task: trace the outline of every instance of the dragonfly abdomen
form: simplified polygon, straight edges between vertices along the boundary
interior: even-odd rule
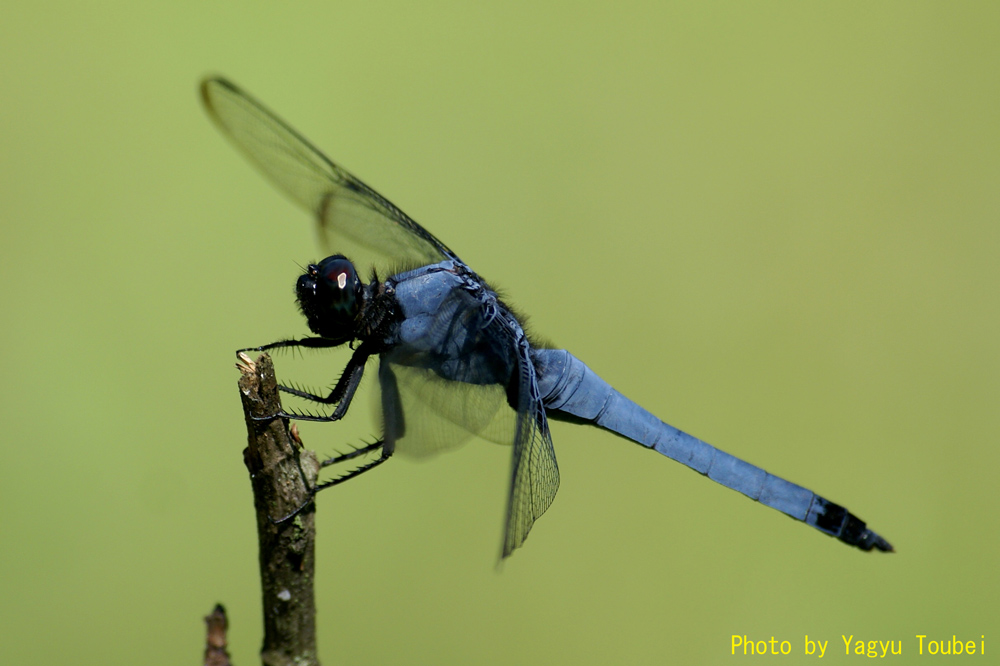
[[[867,528],[864,522],[841,506],[822,498],[811,491],[767,472],[667,424],[613,388],[585,364],[565,350],[536,349],[531,352],[537,369],[542,399],[550,416],[594,424],[656,451],[691,468],[717,482],[862,550],[892,551],[892,545]]]

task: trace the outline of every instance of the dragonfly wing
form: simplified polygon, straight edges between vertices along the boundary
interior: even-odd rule
[[[399,345],[382,356],[382,364],[391,367],[402,406],[402,416],[389,415],[387,422],[405,422],[405,431],[399,441],[399,451],[419,456],[450,449],[464,442],[471,433],[512,446],[512,462],[502,556],[506,557],[524,541],[533,524],[551,504],[559,485],[558,468],[527,338],[522,331],[466,290],[454,289],[441,304],[422,337]]]
[[[382,359],[379,372],[391,375],[392,386],[385,381],[380,382],[379,407],[385,431],[395,433],[396,452],[402,455],[417,458],[425,458],[457,448],[474,436],[509,445],[513,442],[516,428],[516,415],[506,404],[504,389],[499,384],[476,385],[444,379],[430,369],[396,364],[390,360]]]
[[[559,472],[545,411],[541,400],[534,367],[529,357],[529,346],[523,338],[518,346],[518,396],[517,425],[512,456],[512,466],[502,555],[504,559],[522,545],[535,521],[546,511],[553,501],[559,486]]]
[[[381,365],[391,370],[406,428],[400,438],[398,451],[419,457],[455,448],[474,434],[508,445],[514,442],[516,430],[516,414],[508,404],[506,390],[513,368],[508,338],[493,316],[489,316],[479,299],[465,289],[453,289],[445,297],[430,320],[422,325],[419,337],[409,337],[381,355]],[[390,397],[382,386],[382,402]]]
[[[210,78],[203,81],[201,91],[203,103],[211,119],[253,165],[280,190],[316,217],[322,243],[329,252],[343,254],[360,266],[375,265],[384,276],[401,265],[422,265],[456,257],[446,246],[381,195],[325,156],[304,137],[251,96],[224,78]]]

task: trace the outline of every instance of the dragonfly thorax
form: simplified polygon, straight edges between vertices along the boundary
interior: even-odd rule
[[[333,255],[316,264],[309,264],[306,273],[299,277],[296,287],[298,305],[312,331],[321,337],[346,342],[354,337],[357,316],[361,308],[363,285],[352,263],[343,255]]]

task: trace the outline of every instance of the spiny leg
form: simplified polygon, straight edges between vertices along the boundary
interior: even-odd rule
[[[341,453],[321,462],[320,467],[324,467],[337,464],[355,458],[362,456],[384,446],[384,440],[379,440],[365,445],[347,453]]]
[[[327,466],[355,458],[381,448],[381,453],[380,457],[357,468],[340,477],[318,484],[311,489],[305,501],[290,513],[278,519],[271,519],[274,524],[280,524],[293,518],[314,502],[315,495],[322,490],[343,483],[360,475],[374,468],[388,460],[392,455],[394,447],[386,444],[384,440],[379,440],[349,453],[336,456],[321,463],[321,467]]]
[[[321,404],[333,404],[338,401],[334,398],[332,389],[330,394],[326,396],[321,395],[298,385],[288,384],[280,384],[276,387],[283,392],[313,402]]]
[[[254,351],[260,352],[267,351],[274,349],[294,347],[317,348],[329,348],[338,346],[344,343],[325,338],[317,337],[309,337],[307,338],[282,340],[256,347],[246,348],[237,350],[237,355],[243,352]]]
[[[356,451],[359,456],[361,451],[370,450],[381,447],[381,453],[380,457],[353,470],[342,476],[323,483],[318,484],[312,491],[313,495],[324,489],[340,484],[374,468],[388,460],[393,455],[393,447],[387,445],[381,440]],[[333,463],[330,461],[326,461],[320,465],[325,466]],[[352,454],[346,454],[346,457],[342,458],[353,457]]]
[[[308,421],[330,422],[342,419],[346,413],[360,384],[368,357],[374,352],[373,346],[363,342],[354,352],[339,380],[327,398],[301,394],[306,393],[279,387],[290,393],[325,403],[337,403],[333,413],[329,415],[313,414],[283,410],[271,417],[262,417],[257,420],[267,420],[279,417]]]
[[[308,338],[282,340],[255,347],[241,349],[236,352],[238,357],[244,356],[245,352],[252,351],[262,352],[274,349],[293,348],[309,348],[316,349],[340,346],[342,342],[320,337],[310,337]],[[339,400],[333,391],[326,399],[295,388],[282,385],[278,385],[278,389],[297,396],[323,403],[331,404]]]
[[[373,352],[372,347],[363,343],[354,352],[337,383],[327,396],[322,396],[291,386],[281,385],[277,387],[282,391],[310,401],[322,404],[335,404],[341,402],[344,398],[352,378],[351,376],[357,366],[363,367]],[[356,380],[360,382],[360,377]]]

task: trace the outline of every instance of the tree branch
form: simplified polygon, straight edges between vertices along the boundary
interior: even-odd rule
[[[260,355],[255,362],[241,353],[239,385],[248,433],[248,446],[244,451],[244,461],[250,473],[257,519],[264,625],[264,639],[261,652],[262,663],[266,666],[317,666],[314,582],[315,545],[314,506],[308,506],[292,519],[276,525],[272,519],[287,515],[310,499],[308,489],[316,485],[319,467],[315,454],[303,448],[294,426],[290,430],[286,419],[257,420],[251,418],[275,415],[281,408],[272,361],[267,354]]]
[[[206,645],[204,653],[204,666],[232,666],[227,651],[227,636],[228,622],[224,607],[217,603],[211,614],[205,617],[206,627]]]

